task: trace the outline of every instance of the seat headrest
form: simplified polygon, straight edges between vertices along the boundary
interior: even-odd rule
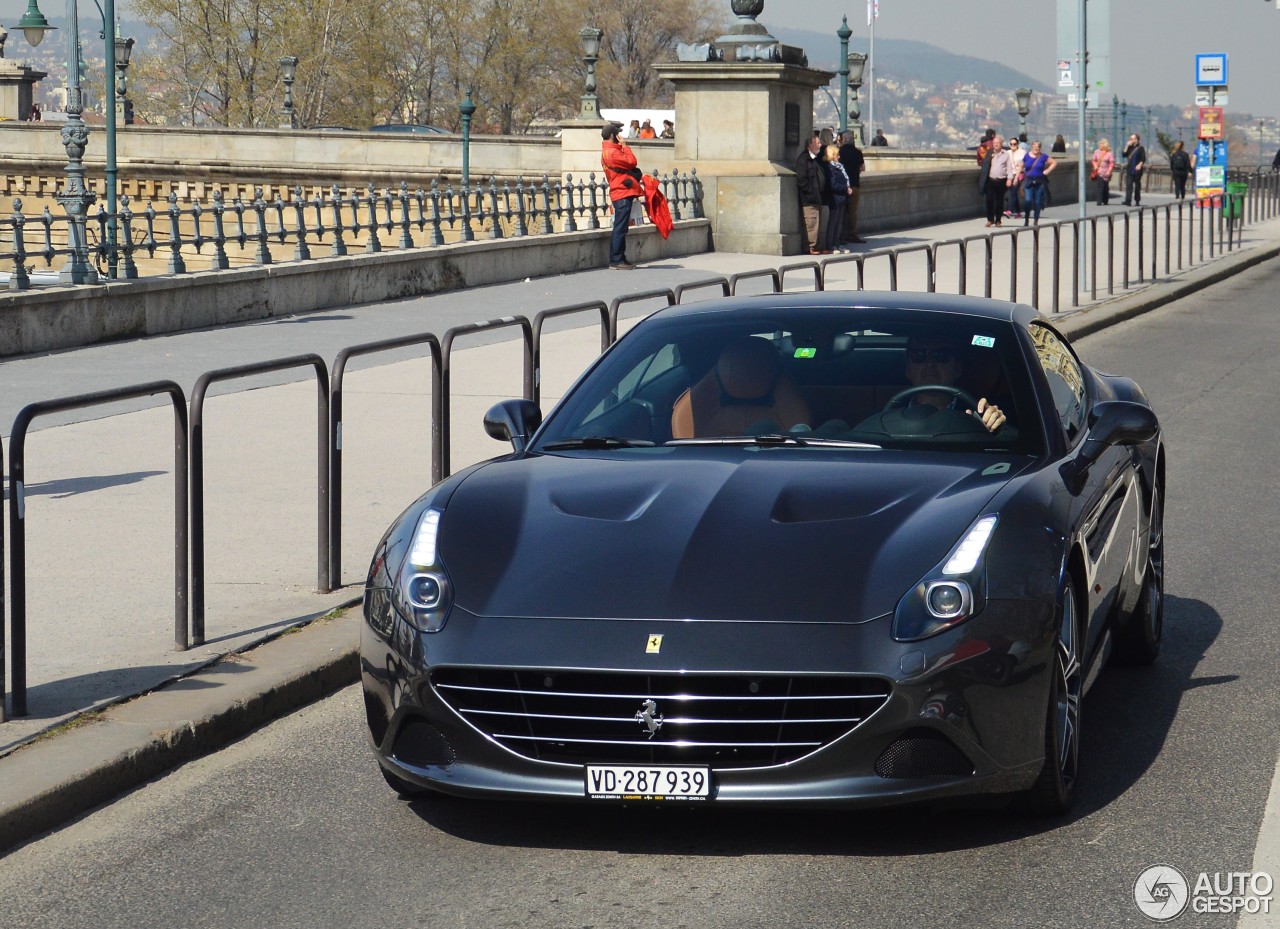
[[[734,340],[724,348],[717,363],[717,373],[722,389],[727,396],[739,400],[755,400],[765,397],[773,390],[780,368],[780,359],[776,350],[767,342],[761,339],[749,336]]]

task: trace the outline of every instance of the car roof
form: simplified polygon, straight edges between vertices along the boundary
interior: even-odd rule
[[[670,319],[722,313],[732,313],[746,317],[754,315],[775,316],[779,310],[842,309],[942,313],[1024,325],[1039,316],[1035,308],[1011,302],[972,296],[901,291],[820,291],[816,292],[740,296],[698,301],[669,307],[658,311],[652,318]]]

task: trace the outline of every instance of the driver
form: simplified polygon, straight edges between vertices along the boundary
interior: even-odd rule
[[[929,336],[910,338],[906,352],[906,376],[913,386],[939,385],[954,386],[963,372],[963,366],[957,346],[948,339]],[[980,419],[989,432],[995,433],[1005,425],[1006,417],[999,407],[984,398],[979,398],[976,410],[963,411]],[[940,391],[920,393],[911,398],[911,405],[930,405],[940,410],[949,408],[956,399],[951,395]]]

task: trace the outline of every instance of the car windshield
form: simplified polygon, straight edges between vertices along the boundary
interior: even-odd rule
[[[642,323],[601,360],[548,419],[534,450],[643,449],[676,445],[761,445],[803,448],[896,448],[1040,453],[1043,430],[1014,324],[983,317],[928,311],[809,307],[742,313],[726,312],[664,316]],[[1004,420],[984,423],[979,411],[996,405]]]

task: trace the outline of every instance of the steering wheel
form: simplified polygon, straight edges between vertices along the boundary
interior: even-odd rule
[[[926,384],[909,387],[899,392],[889,399],[885,406],[886,411],[907,406],[910,399],[918,394],[934,392],[944,393],[965,404],[965,409],[971,410],[976,413],[978,409],[978,400],[970,393],[960,388],[944,385],[930,385]]]

